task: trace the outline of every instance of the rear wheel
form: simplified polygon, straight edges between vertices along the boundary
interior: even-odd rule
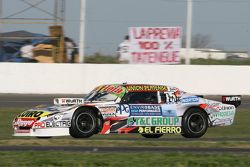
[[[148,138],[159,138],[164,134],[141,134],[143,137]]]
[[[206,132],[208,127],[208,122],[206,113],[202,112],[204,111],[198,108],[192,108],[188,110],[187,110],[182,119],[182,136],[183,136],[187,138],[199,138],[203,136]]]
[[[96,114],[92,110],[85,108],[87,109],[79,110],[75,111],[75,112],[72,118],[71,125],[70,129],[69,130],[71,136],[77,138],[87,138],[91,136],[97,132],[97,121]]]

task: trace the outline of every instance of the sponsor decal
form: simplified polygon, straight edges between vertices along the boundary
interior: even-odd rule
[[[54,100],[54,104],[57,105],[67,105],[80,104],[84,104],[84,99],[82,98],[55,98]]]
[[[220,105],[219,110],[223,110],[221,111],[226,110],[234,110],[235,108],[235,106],[221,106]]]
[[[52,122],[46,121],[48,122],[37,122],[34,124],[34,128],[38,129],[45,128],[67,128],[71,126],[71,121],[69,120],[64,120],[62,121]]]
[[[30,129],[26,130],[20,129],[15,129],[15,133],[30,133]]]
[[[181,103],[195,103],[199,102],[199,97],[195,96],[191,96],[193,97],[186,97],[181,99]]]
[[[202,104],[205,106],[205,110],[209,113],[215,112],[219,112],[220,111],[220,107],[221,103],[212,103],[208,104]],[[202,105],[201,106],[202,108]]]
[[[150,134],[166,134],[171,133],[180,134],[181,132],[181,127],[167,126],[168,127],[164,126],[160,126],[154,127],[148,126],[150,127],[139,127],[138,130],[139,133]]]
[[[46,122],[37,122],[34,124],[34,128],[39,129],[46,128],[45,124],[46,126]]]
[[[171,109],[167,110],[162,110],[162,116],[165,117],[176,117],[177,115],[176,110],[172,110]]]
[[[129,117],[127,121],[127,124],[130,126],[181,126],[181,117]]]
[[[213,122],[212,120],[212,124],[215,125],[220,125],[222,126],[225,125],[223,126],[227,125],[231,125],[233,123],[233,119],[232,118],[228,118],[220,119],[216,118]]]
[[[100,86],[95,89],[95,91],[103,92],[107,92],[113,94],[114,94],[119,97],[122,98],[126,92],[126,88],[122,86],[118,85],[103,85],[105,86]]]
[[[235,110],[235,106],[231,105],[232,106],[228,105],[223,105],[220,103],[211,103],[213,104],[209,104],[205,107],[205,111],[206,110],[210,113],[217,112],[228,111],[232,110],[230,111],[233,111]]]
[[[129,105],[130,111],[130,116],[160,116],[162,115],[161,111],[161,107],[158,105]]]
[[[98,107],[100,111],[100,112],[105,113],[116,113],[116,107],[114,106],[108,106],[104,107]]]
[[[121,86],[115,85],[107,85],[103,87],[99,90],[102,91],[104,91],[112,93],[119,94],[123,92],[123,90]]]
[[[176,109],[176,105],[166,104],[164,104],[161,106],[162,110],[162,116],[165,117],[176,117],[177,115]]]
[[[13,124],[13,126],[24,127],[32,127],[33,123],[37,120],[33,118],[18,118]]]
[[[223,101],[228,102],[241,101],[241,97],[239,96],[223,96],[222,102]]]
[[[143,91],[147,92],[162,91],[167,91],[168,89],[168,87],[167,86],[159,85],[129,85],[125,87],[127,88],[126,89],[130,92],[142,92],[140,91],[144,92]]]
[[[49,128],[55,128],[53,127],[62,128],[66,128],[71,126],[71,121],[67,120],[68,121],[64,121],[50,122],[46,122],[46,127]]]
[[[116,115],[123,116],[129,116],[130,112],[130,110],[129,105],[123,104],[119,104],[117,108]]]
[[[220,118],[231,117],[235,115],[235,111],[223,111],[225,112],[221,111],[223,112],[216,112],[212,113],[212,117],[213,119],[218,118]]]
[[[24,112],[19,115],[18,114],[18,118],[34,118],[41,117],[45,116],[49,114],[49,112],[41,111],[26,111]]]
[[[116,117],[116,113],[102,113],[103,117],[107,118],[108,117],[112,117],[110,116],[115,117]]]
[[[59,114],[55,114],[53,117],[53,120],[56,121],[58,121],[62,119],[63,115],[62,113],[57,113]]]

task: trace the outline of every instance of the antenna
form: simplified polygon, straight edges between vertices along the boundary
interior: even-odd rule
[[[49,0],[22,0],[17,2],[22,3],[26,5],[26,6],[21,9],[19,8],[20,9],[14,11],[10,14],[6,16],[3,16],[3,13],[1,18],[1,23],[6,24],[35,24],[39,21],[42,24],[48,24],[50,23],[56,25],[61,25],[64,23],[65,17],[65,0],[53,0],[53,1]],[[23,17],[21,14],[25,13],[31,10],[35,10],[41,12],[41,16],[33,17],[35,16]],[[0,13],[2,13],[2,9],[4,9],[5,4],[12,3],[14,1],[0,0]],[[51,6],[55,5],[54,6],[54,8],[50,9],[48,9],[41,4],[45,4],[46,3]],[[51,3],[54,1],[54,5]]]

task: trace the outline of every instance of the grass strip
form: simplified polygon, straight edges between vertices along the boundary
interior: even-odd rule
[[[22,167],[23,166],[27,167],[32,166],[40,167],[45,166],[58,166],[62,167],[66,166],[89,167],[99,167],[103,166],[108,167],[114,167],[118,166],[129,167],[133,166],[142,167],[148,166],[177,167],[229,167],[233,166],[242,167],[250,167],[250,155],[246,154],[241,154],[237,155],[231,154],[203,154],[171,153],[83,153],[79,152],[75,153],[71,152],[37,152],[29,151],[27,152],[0,152],[0,166],[18,166]]]

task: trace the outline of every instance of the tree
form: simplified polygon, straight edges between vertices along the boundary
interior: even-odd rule
[[[210,46],[211,44],[211,39],[209,35],[197,34],[196,34],[192,37],[192,41],[191,46],[193,48],[208,48],[212,46]],[[182,47],[186,47],[186,36],[183,36],[182,41]]]
[[[114,56],[104,55],[98,52],[94,53],[94,55],[88,56],[86,57],[85,62],[86,63],[104,64],[119,64],[119,60],[115,57]]]

